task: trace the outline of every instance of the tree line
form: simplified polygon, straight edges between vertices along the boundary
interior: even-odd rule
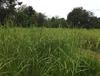
[[[45,14],[38,12],[34,9],[33,8],[32,6],[27,6],[22,4],[22,2],[20,2],[17,0],[0,0],[0,26],[10,26],[25,27],[34,27],[32,26],[41,27],[57,28],[61,27],[59,28],[100,28],[100,18],[99,18],[95,16],[94,16],[93,12],[89,11],[86,10],[81,7],[74,8],[71,12],[70,11],[67,17],[67,19],[56,17],[58,16],[50,18],[49,19],[46,15],[45,17]]]

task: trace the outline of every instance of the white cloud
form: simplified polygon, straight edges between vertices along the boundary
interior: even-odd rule
[[[96,14],[94,15],[100,16],[100,9],[99,11],[100,5],[100,1],[98,0],[19,0],[24,2],[22,3],[29,5],[33,6],[33,7],[36,11],[44,13],[48,16],[50,17],[53,16],[57,15],[58,16],[66,18],[68,13],[75,7],[80,7],[81,6],[86,9],[94,12]]]

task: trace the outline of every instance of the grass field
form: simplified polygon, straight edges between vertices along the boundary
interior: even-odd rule
[[[0,28],[0,76],[100,76],[100,53],[99,55],[100,49],[100,30],[98,29],[88,29],[90,30],[82,29],[60,29],[62,28],[57,29],[49,28],[50,29],[44,28]]]

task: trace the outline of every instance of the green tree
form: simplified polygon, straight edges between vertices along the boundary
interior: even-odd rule
[[[29,27],[34,24],[36,23],[36,19],[35,21],[36,17],[36,11],[32,8],[34,7],[30,6],[23,5],[17,9],[17,12],[15,21],[17,25],[18,26]]]
[[[91,27],[90,22],[91,22],[91,18],[94,17],[92,12],[86,10],[81,7],[77,7],[79,8],[75,8],[68,14],[67,19],[68,23],[72,26],[70,27],[76,27],[81,28],[79,27],[90,28]]]
[[[4,21],[7,20],[10,16],[14,17],[16,12],[15,10],[16,10],[15,6],[17,5],[21,5],[22,3],[23,2],[18,2],[18,0],[0,0],[0,22],[2,25],[6,22]]]
[[[46,21],[46,16],[45,15],[41,13],[37,13],[37,23],[38,27],[40,27],[44,26],[44,25]]]
[[[50,18],[52,19],[48,19],[48,27],[56,28],[60,27],[61,28],[67,27],[67,22],[64,18],[60,18],[57,16],[55,17]]]

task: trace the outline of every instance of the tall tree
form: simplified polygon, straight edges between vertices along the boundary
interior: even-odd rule
[[[15,21],[17,25],[17,26],[21,26],[19,25],[26,27],[32,25],[36,23],[36,11],[32,8],[34,7],[30,6],[23,5],[17,9],[16,20]]]
[[[44,26],[44,24],[46,20],[46,16],[45,15],[41,13],[37,13],[37,23],[38,27]]]
[[[18,2],[18,0],[0,0],[0,23],[3,24],[4,24],[5,19],[8,17],[10,16],[8,15],[13,16],[15,13],[15,6],[17,5],[21,5],[22,3],[23,2]]]
[[[72,24],[71,28],[72,27],[83,27],[87,28],[92,27],[90,25],[91,17],[94,17],[92,12],[86,10],[81,7],[77,7],[79,8],[75,8],[68,14],[67,19],[70,24]]]

